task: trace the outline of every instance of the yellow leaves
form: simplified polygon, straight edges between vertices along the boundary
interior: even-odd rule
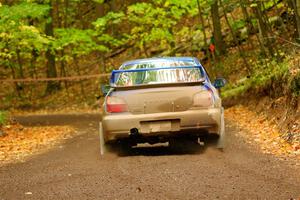
[[[23,40],[19,42],[19,46],[29,46],[29,43],[25,40]]]
[[[16,24],[17,23],[13,20],[10,20],[9,23],[10,26],[15,26]]]
[[[268,121],[266,117],[262,114],[258,114],[250,110],[246,107],[242,106],[235,106],[225,110],[225,117],[232,122],[236,123],[237,126],[243,130],[239,133],[248,141],[246,142],[251,143],[252,140],[259,145],[261,149],[264,153],[272,154],[280,156],[285,155],[285,156],[294,155],[300,155],[300,144],[296,144],[292,145],[288,143],[280,137],[280,133],[279,129],[277,125]]]
[[[21,25],[19,28],[21,29],[19,30],[27,31],[25,30],[33,32],[34,33],[39,33],[39,31],[36,27],[32,26],[25,25]]]
[[[171,2],[167,1],[164,3],[164,7],[169,7],[170,3]]]
[[[7,60],[12,58],[12,54],[8,53],[0,52],[0,57],[4,59],[8,59]]]
[[[9,39],[13,36],[9,33],[3,32],[1,33],[0,34],[0,38],[5,39]]]
[[[290,59],[289,64],[290,68],[289,69],[290,74],[293,76],[296,76],[299,72],[300,74],[299,62],[300,64],[300,56],[294,56],[293,59]]]
[[[9,125],[5,127],[4,126],[3,131],[7,134],[3,137],[0,137],[0,164],[3,163],[21,161],[31,155],[45,150],[67,138],[69,138],[74,130],[70,127],[66,126],[40,127],[23,127],[19,125]]]

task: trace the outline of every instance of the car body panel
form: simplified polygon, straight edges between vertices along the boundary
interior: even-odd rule
[[[129,112],[133,114],[146,114],[150,113],[171,112],[185,111],[191,108],[193,103],[193,98],[195,94],[200,94],[206,90],[205,86],[201,86],[187,86],[167,87],[147,88],[131,90],[121,91],[117,91],[113,92],[112,96],[118,97],[124,99],[128,106]]]
[[[130,130],[134,128],[138,129],[139,133],[145,136],[161,135],[172,134],[180,134],[180,131],[187,130],[192,130],[196,129],[199,130],[199,135],[203,134],[212,133],[217,133],[220,125],[221,115],[221,110],[218,108],[209,108],[211,109],[194,110],[190,110],[182,112],[169,112],[159,113],[145,114],[135,115],[128,113],[119,114],[115,115],[108,115],[103,118],[102,122],[104,126],[103,128],[105,131],[105,140],[108,141],[115,140],[119,138],[125,138],[130,136]],[[152,131],[145,127],[147,122],[151,124],[152,123],[161,124],[161,128],[162,129],[158,128]],[[164,129],[165,122],[171,122],[171,128],[168,130]]]

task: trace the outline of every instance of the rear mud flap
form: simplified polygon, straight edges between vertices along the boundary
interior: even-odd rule
[[[220,125],[219,132],[219,138],[217,144],[217,148],[219,149],[223,149],[225,146],[225,126],[224,113],[224,109],[222,106],[221,113]]]
[[[106,152],[107,151],[104,138],[104,134],[102,124],[102,122],[100,122],[99,125],[99,132],[100,148],[100,155],[103,156]]]

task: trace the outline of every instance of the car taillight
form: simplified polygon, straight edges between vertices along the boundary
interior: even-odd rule
[[[194,95],[193,102],[193,106],[196,107],[207,107],[212,106],[214,101],[213,92],[210,90],[205,90],[207,91],[203,91],[198,93]]]
[[[117,97],[109,96],[108,95],[106,102],[106,108],[107,112],[112,113],[116,113],[127,112],[128,110],[128,108],[126,102],[122,99]]]

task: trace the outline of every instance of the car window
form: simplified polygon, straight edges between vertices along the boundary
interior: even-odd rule
[[[168,67],[172,67],[189,66],[197,66],[196,62],[193,60],[156,60],[152,61],[142,61],[135,63],[133,63],[135,62],[126,64],[121,68],[125,70],[131,69],[135,69],[150,68],[155,68]]]
[[[195,82],[202,81],[204,77],[203,76],[200,70],[201,69],[197,67],[191,68],[183,67],[181,68],[159,69],[155,70],[151,70],[129,71],[123,72],[121,71],[116,74],[115,86],[120,87],[133,86],[149,84],[157,84],[178,83],[182,83]]]

